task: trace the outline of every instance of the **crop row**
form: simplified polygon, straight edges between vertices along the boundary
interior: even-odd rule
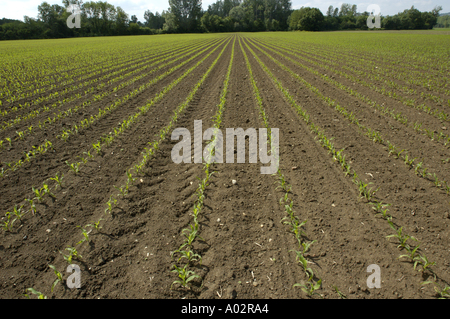
[[[286,216],[280,221],[289,226],[297,241],[298,245],[297,249],[290,250],[296,254],[296,259],[303,269],[308,278],[306,284],[295,283],[292,287],[299,287],[310,296],[318,294],[317,295],[321,296],[316,290],[320,289],[322,283],[322,279],[317,277],[311,267],[307,265],[311,262],[306,259],[306,254],[309,250],[311,245],[317,241],[308,242],[304,240],[304,234],[303,228],[307,221],[302,222],[295,214],[293,207],[294,203],[292,195],[292,189],[291,185],[288,185],[284,176],[279,167],[277,171],[274,175],[278,177],[279,186],[276,188],[281,188],[284,195],[280,199],[280,205],[284,207]],[[273,135],[269,126],[268,117],[264,109],[263,102],[256,82],[254,78],[251,66],[246,53],[242,45],[241,41],[239,41],[240,46],[245,59],[248,71],[250,76],[249,77],[253,90],[254,96],[258,106],[260,115],[267,130],[267,133],[269,137],[269,144],[272,155],[278,154],[278,151],[274,149],[273,139],[278,138]],[[245,42],[246,47],[251,51],[251,50]],[[279,157],[274,160],[279,162]],[[265,141],[267,137],[262,139]]]
[[[31,82],[31,86],[24,90],[33,90],[42,88],[45,85],[53,86],[62,81],[79,76],[84,76],[87,72],[103,68],[108,65],[119,62],[116,57],[123,57],[128,58],[131,47],[133,52],[133,58],[129,60],[131,61],[137,57],[146,55],[149,51],[149,46],[145,43],[133,43],[132,47],[129,43],[122,44],[116,43],[115,47],[111,48],[108,42],[100,44],[97,41],[95,46],[82,45],[75,48],[62,46],[48,54],[47,50],[40,48],[41,54],[37,57],[36,51],[32,51],[33,55],[31,57],[25,58],[28,47],[24,47],[20,54],[8,55],[8,47],[3,51],[6,55],[2,60],[2,82],[7,88],[24,86]],[[165,41],[157,40],[153,40],[153,42],[162,42],[164,46],[171,45]],[[98,54],[107,48],[109,55]],[[20,61],[24,60],[28,60],[26,64]],[[184,39],[179,43],[185,43]],[[86,39],[86,43],[90,41]]]
[[[87,79],[96,77],[101,74],[107,74],[114,69],[122,67],[126,65],[133,65],[156,54],[153,51],[150,56],[146,55],[149,52],[141,52],[143,53],[138,53],[131,58],[128,56],[122,56],[112,63],[112,62],[108,65],[97,65],[82,69],[83,73],[77,74],[78,78],[73,74],[66,74],[57,78],[54,83],[47,87],[36,87],[33,85],[32,91],[22,90],[13,92],[8,88],[0,94],[0,98],[7,98],[5,101],[11,104],[26,98],[30,98],[36,95],[46,93],[46,92],[59,89],[74,83],[86,81]],[[19,109],[24,107],[27,105],[19,105]],[[73,91],[71,87],[68,92]],[[75,90],[79,86],[74,86]],[[13,109],[12,105],[9,109]],[[46,82],[43,79],[42,82]]]
[[[349,112],[344,106],[340,105],[334,100],[323,95],[320,91],[280,62],[258,47],[258,49],[284,70],[288,72],[293,77],[297,79],[312,92],[331,107],[338,111],[341,115],[351,123],[357,125],[359,129],[363,132],[363,135],[369,138],[372,142],[381,144],[388,147],[385,150],[389,152],[389,156],[395,154],[398,159],[403,152],[402,157],[405,165],[406,165],[410,168],[414,168],[417,176],[428,179],[433,182],[435,186],[445,191],[450,195],[450,185],[445,181],[441,179],[434,173],[432,174],[427,172],[428,168],[425,167],[423,161],[415,165],[413,164],[417,158],[412,158],[408,155],[409,151],[405,149],[400,150],[392,143],[384,139],[380,132],[365,125],[361,124],[353,112]],[[293,60],[284,56],[285,58],[289,59],[295,63]],[[350,173],[349,168],[346,173]]]
[[[134,70],[116,77],[105,83],[101,83],[98,85],[87,88],[84,92],[84,96],[87,96],[104,88],[105,86],[124,79],[132,75],[148,69],[157,64],[170,59],[186,51],[193,51],[196,45],[192,46],[191,44],[185,47],[181,47],[176,50],[170,50],[169,53],[163,54],[165,51],[160,51],[152,59],[133,65],[132,69]],[[26,115],[18,116],[14,119],[9,120],[1,129],[3,130],[25,120],[34,118],[40,114],[50,111],[51,109],[58,108],[70,102],[74,101],[83,97],[81,94],[77,94],[68,98],[61,99],[55,102],[50,106],[44,106],[32,111]],[[78,90],[85,86],[105,80],[122,72],[127,71],[131,67],[125,67],[115,72],[111,72],[98,79],[96,78],[77,85],[71,88],[65,88],[66,92]],[[42,97],[36,100],[21,106],[23,108],[30,107],[33,105],[38,105],[45,101],[64,95],[64,92],[55,92],[46,97]],[[106,93],[100,94],[95,94],[93,100],[95,101],[101,99]],[[114,88],[112,92],[116,92],[119,88]],[[2,113],[7,115],[7,110]],[[13,110],[19,110],[16,106]],[[83,104],[90,102],[86,101]],[[154,61],[154,63],[148,63]]]
[[[111,105],[99,110],[98,114],[93,115],[89,118],[81,120],[79,124],[75,125],[70,129],[63,129],[57,137],[65,142],[66,142],[71,135],[78,134],[83,129],[87,129],[94,123],[113,111],[135,96],[174,72],[206,51],[214,45],[211,45],[198,53],[162,74],[129,93],[121,99],[116,99]],[[6,163],[10,168],[10,170],[15,170],[41,153],[35,151],[35,146],[34,149],[26,153],[25,160],[21,160],[11,163]],[[158,69],[162,68],[166,65],[162,65]],[[124,86],[128,83],[122,82]],[[173,62],[169,62],[166,64],[170,64]],[[113,130],[116,132],[117,128]],[[106,140],[111,137],[112,136],[106,138]],[[7,172],[8,171],[4,171],[3,174]]]
[[[308,47],[302,46],[300,47],[296,46],[296,50],[301,52],[301,56],[306,54],[322,63],[327,63],[336,65],[355,73],[360,76],[367,77],[384,82],[385,84],[394,88],[399,86],[390,79],[396,79],[407,83],[407,84],[419,86],[427,91],[433,90],[450,95],[450,91],[445,89],[447,86],[448,80],[445,74],[438,76],[421,71],[413,71],[408,68],[411,64],[406,64],[404,68],[400,69],[396,63],[395,66],[381,64],[379,59],[370,61],[365,56],[350,56],[343,51],[335,51],[328,49],[310,51]],[[417,91],[406,87],[400,88],[406,93],[410,94]],[[439,97],[430,95],[430,100],[440,99]],[[385,78],[381,77],[380,74],[385,76]]]
[[[379,213],[386,220],[390,228],[394,230],[395,234],[387,236],[389,238],[397,238],[400,247],[406,250],[409,253],[398,258],[408,257],[416,270],[418,265],[422,266],[419,271],[435,274],[431,268],[435,263],[429,261],[427,257],[418,251],[418,246],[411,247],[406,241],[413,240],[417,241],[415,238],[404,233],[403,227],[396,227],[392,220],[393,217],[387,213],[387,208],[390,204],[380,202],[376,200],[374,195],[378,190],[371,190],[374,188],[369,188],[369,184],[364,183],[358,176],[355,171],[351,172],[351,168],[347,161],[343,150],[336,150],[330,138],[328,138],[323,130],[312,122],[309,115],[294,99],[289,93],[287,89],[283,87],[281,83],[259,58],[252,49],[248,47],[257,61],[275,85],[279,91],[283,94],[287,101],[308,125],[313,133],[315,133],[321,145],[326,148],[333,158],[341,167],[346,176],[351,177],[353,181],[359,190],[361,197],[366,199],[368,204],[372,206],[378,215]],[[449,288],[446,287],[439,292],[445,295]],[[440,287],[436,281],[436,287]],[[429,283],[425,281],[423,284]]]
[[[118,136],[128,129],[134,124],[136,124],[139,117],[146,114],[150,108],[162,99],[167,93],[187,76],[199,65],[209,57],[222,44],[220,44],[194,66],[188,70],[166,87],[144,106],[138,108],[137,112],[126,119],[119,125],[119,129],[114,129],[114,135],[106,134],[101,138],[102,142],[93,143],[93,149],[82,153],[87,157],[81,157],[81,161],[72,163],[65,162],[74,174],[78,174],[82,164],[86,164],[88,160],[93,159],[95,152],[100,155],[103,147],[110,145],[114,140]],[[37,200],[42,203],[46,194],[51,195],[51,189],[45,180],[42,188],[32,189],[35,197],[32,199],[25,199],[25,202],[30,203],[30,208],[28,212],[36,213],[36,208],[33,203],[33,200]],[[146,149],[143,160],[140,164],[135,166],[137,172],[143,168],[148,159],[149,154],[153,154],[151,150]],[[60,182],[64,175],[63,173],[60,179],[58,177],[58,172],[55,177],[49,179],[56,182],[54,186],[56,191]],[[156,148],[164,138],[166,133],[160,132],[160,142],[152,144]],[[124,190],[128,191],[127,184],[119,188],[123,194]],[[7,212],[5,217],[11,216],[11,214]],[[14,221],[9,220],[12,226]],[[92,150],[94,154],[90,154]],[[20,207],[23,208],[25,204]],[[112,201],[110,197],[110,203]]]
[[[127,87],[133,84],[143,78],[147,77],[152,74],[174,63],[179,60],[184,58],[191,54],[195,51],[200,49],[197,47],[191,47],[189,51],[182,55],[147,72],[137,76],[127,81],[121,82],[118,86],[113,88],[112,91],[105,91],[104,93],[95,95],[92,99],[83,102],[83,104],[72,107],[63,112],[61,110],[58,114],[54,114],[54,117],[49,117],[41,123],[39,120],[39,127],[41,130],[45,129],[47,125],[52,124],[76,113],[80,110],[85,108],[90,105],[94,102],[100,101],[111,94]],[[23,140],[26,134],[33,134],[33,128],[31,125],[28,130],[22,131],[16,131],[17,136],[15,140]],[[158,61],[147,66],[149,68],[160,63],[170,59],[172,57],[167,57]],[[11,137],[4,139],[9,142],[11,147]],[[0,141],[0,152],[2,148],[2,141]],[[121,76],[118,80],[122,79],[123,80],[125,76]],[[73,128],[77,131],[78,129],[78,125]],[[68,137],[68,134],[63,135]],[[116,101],[121,99],[119,97]]]
[[[117,188],[120,192],[120,194],[116,196],[110,196],[105,213],[109,213],[112,214],[113,205],[117,205],[118,200],[118,196],[122,195],[123,197],[127,196],[129,187],[131,186],[136,179],[131,173],[131,170],[135,169],[136,173],[143,169],[145,165],[150,158],[157,150],[160,143],[165,139],[167,135],[173,128],[180,114],[182,114],[198,90],[207,78],[227,47],[229,42],[228,42],[208,69],[194,87],[184,102],[178,106],[173,115],[170,122],[167,126],[160,130],[160,137],[157,141],[147,143],[152,146],[143,153],[144,157],[143,161],[135,165],[127,171],[127,183]],[[96,223],[88,225],[84,227],[78,226],[81,230],[82,237],[81,241],[76,244],[78,245],[85,242],[89,242],[89,234],[94,228],[99,229],[100,219]],[[80,258],[78,251],[74,250],[74,247],[68,247],[71,254],[64,256],[64,259],[69,262],[69,258]],[[61,274],[55,267],[51,267],[54,271],[57,278],[52,285],[51,291],[53,292],[54,286],[59,282],[63,283]],[[205,58],[184,74],[189,73],[198,65],[208,57]],[[38,292],[33,288],[29,288],[29,292]],[[87,226],[93,227],[90,232],[86,230]],[[185,272],[181,272],[186,276],[190,275],[189,271]],[[213,50],[208,56],[214,52]],[[188,281],[189,278],[184,278]]]

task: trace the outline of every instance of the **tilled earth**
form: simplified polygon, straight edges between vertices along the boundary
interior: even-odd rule
[[[305,224],[305,240],[314,242],[306,256],[316,277],[322,279],[322,287],[317,291],[323,298],[340,298],[334,287],[349,298],[434,298],[435,293],[431,285],[425,286],[421,283],[435,277],[442,283],[449,282],[449,197],[429,180],[420,177],[400,159],[388,155],[386,146],[374,143],[352,124],[258,50],[261,40],[245,35],[230,35],[214,42],[219,48],[149,111],[138,123],[85,165],[78,175],[69,172],[65,162],[74,160],[101,135],[110,132],[115,126],[205,56],[206,52],[134,98],[88,129],[64,142],[58,141],[53,149],[1,179],[0,207],[6,212],[31,195],[31,188],[39,185],[57,172],[65,172],[63,186],[54,192],[54,197],[37,204],[38,215],[25,214],[22,224],[17,220],[12,232],[2,232],[0,247],[0,297],[5,298],[20,298],[30,286],[52,298],[284,298],[309,298],[295,283],[305,284],[308,279],[294,252],[298,243],[288,227],[280,221],[287,216],[279,201],[283,194],[278,187],[277,176],[260,174],[261,162],[250,164],[246,152],[246,163],[214,163],[203,209],[199,215],[201,240],[194,242],[194,249],[203,259],[192,268],[203,280],[193,280],[191,289],[171,285],[178,277],[171,271],[176,260],[171,254],[183,243],[182,230],[189,226],[199,178],[204,178],[203,165],[191,163],[174,164],[170,154],[177,141],[166,138],[124,198],[120,197],[111,215],[105,214],[105,204],[118,186],[126,181],[125,171],[139,160],[148,143],[157,139],[159,130],[169,123],[174,111],[184,100],[225,46],[225,51],[186,109],[179,117],[175,127],[187,128],[193,137],[195,120],[202,120],[203,131],[212,126],[235,40],[234,57],[221,127],[224,134],[226,128],[264,128],[239,40],[249,58],[251,69],[261,96],[270,127],[279,129],[280,169],[291,186],[295,213]],[[402,252],[395,238],[387,239],[394,232],[386,221],[375,215],[371,205],[361,198],[357,187],[317,140],[307,124],[301,119],[244,44],[249,46],[302,107],[310,114],[311,120],[333,138],[336,149],[345,149],[347,159],[361,178],[378,189],[376,199],[393,204],[389,207],[394,223],[420,242],[420,251],[435,263],[431,272],[420,272],[406,258],[398,259]],[[375,111],[364,103],[288,60],[277,56],[278,61],[357,115],[361,122],[371,126],[396,145],[415,152],[414,157],[424,157],[440,176],[450,177],[442,159],[449,152],[441,144],[426,142],[426,137]],[[51,286],[56,277],[49,265],[55,265],[67,279],[67,263],[60,252],[83,239],[78,227],[101,219],[101,230],[91,230],[90,241],[79,246],[80,260],[73,261],[81,267],[81,289],[68,289],[61,283],[51,293]],[[412,121],[419,120],[436,129],[441,123],[378,93],[336,75],[336,79],[346,85],[351,85],[380,103],[391,103]],[[380,266],[381,288],[368,288],[368,265]],[[4,150],[1,155],[13,159],[36,142],[30,141]],[[66,120],[76,122],[102,106],[110,100],[97,103]],[[32,138],[39,140],[54,138],[54,134],[46,131]],[[166,72],[169,67],[159,70],[155,76]],[[135,87],[149,80],[144,77]]]

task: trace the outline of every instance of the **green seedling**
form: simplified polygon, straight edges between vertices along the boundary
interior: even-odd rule
[[[446,285],[443,289],[438,283],[431,281],[426,281],[428,282],[423,282],[422,285],[433,283],[435,284],[434,289],[439,297],[439,299],[450,299],[450,287]]]
[[[289,200],[289,193],[286,193],[285,196],[280,198],[279,202],[281,206],[283,206],[283,202],[284,200],[284,204],[288,204]]]
[[[292,250],[289,251],[294,251],[296,254],[296,259],[303,267],[303,268],[310,280],[313,278],[314,274],[312,269],[307,266],[308,262],[303,255],[304,254],[300,251]]]
[[[301,237],[305,235],[305,234],[301,228],[303,226],[307,223],[307,220],[300,223],[299,224],[299,220],[296,217],[292,218],[291,216],[291,219],[292,220],[283,222],[283,223],[291,226],[291,230],[295,235],[296,239],[297,238],[299,245],[301,245]],[[285,217],[282,221],[285,219],[289,219],[289,217]]]
[[[126,187],[125,189],[122,185],[120,188],[113,185],[113,187],[117,189],[122,195],[124,198],[128,193],[128,191]]]
[[[19,136],[20,139],[23,140],[25,135],[24,136],[24,132],[22,131],[18,132],[17,130],[16,132]]]
[[[402,150],[399,152],[395,152],[395,155],[397,159],[400,157],[401,153],[405,151],[406,150]]]
[[[3,228],[5,232],[7,231],[11,232],[12,230],[13,225],[15,221],[15,219],[13,220],[11,220],[11,213],[9,212],[8,211],[5,215],[5,216],[7,219],[7,221],[3,221]]]
[[[389,210],[385,207],[388,207],[392,205],[390,204],[384,204],[381,202],[377,202],[375,203],[369,203],[374,206],[371,208],[373,209],[378,213],[375,215],[382,215],[383,218],[387,220],[391,220],[392,218],[392,216],[386,212]]]
[[[8,141],[10,148],[12,146],[11,139],[12,138],[5,138],[6,141]]]
[[[95,150],[99,156],[101,153],[101,142],[97,142],[99,143],[93,144],[94,151]]]
[[[429,174],[428,175],[433,177],[434,179],[434,183],[436,187],[440,187],[441,185],[441,183],[438,178],[436,174],[437,173],[433,173],[433,175]]]
[[[32,199],[25,199],[25,201],[27,201],[30,205],[32,214],[34,215],[37,212],[36,207],[34,203],[34,200]]]
[[[368,189],[368,186],[374,183],[370,183],[366,184],[361,180],[356,180],[355,184],[358,186],[361,197],[361,198],[365,198],[369,201],[371,201],[372,198],[379,189],[379,188],[374,191],[372,191],[372,188]]]
[[[393,237],[397,238],[400,244],[396,247],[398,248],[402,247],[403,248],[407,247],[406,241],[409,239],[411,239],[415,241],[417,241],[418,240],[413,237],[408,235],[403,235],[402,231],[403,227],[396,229],[392,221],[388,221],[388,222],[390,226],[396,233],[397,234],[393,235],[386,236],[386,238],[390,238]]]
[[[178,283],[179,284],[184,287],[190,289],[188,285],[189,282],[198,277],[201,281],[202,280],[200,276],[196,275],[194,271],[191,271],[186,269],[188,265],[186,264],[183,268],[175,266],[174,264],[175,269],[171,271],[177,273],[180,280],[177,280],[172,283],[171,288],[172,289],[174,284]]]
[[[57,277],[57,278],[52,285],[51,290],[52,293],[54,289],[54,288],[58,282],[64,283],[63,282],[63,277],[61,273],[57,270],[55,266],[51,265],[48,266],[52,269],[53,269],[54,272]]]
[[[78,174],[79,170],[80,163],[75,163],[69,164],[68,161],[65,161],[65,162],[74,173],[74,174]]]
[[[36,290],[32,288],[28,288],[27,291],[32,292],[30,293],[34,294],[38,296],[38,299],[47,299],[47,297],[40,292],[39,292]],[[29,295],[25,293],[24,296],[29,299],[30,299]]]
[[[320,280],[316,283],[315,284],[310,281],[307,282],[306,285],[304,285],[297,283],[292,286],[295,287],[301,287],[301,290],[309,295],[309,296],[318,295],[321,297],[322,297],[316,290],[320,289],[321,285],[322,279],[318,279]]]
[[[77,243],[77,245],[81,244],[86,241],[89,243],[89,234],[91,231],[88,232],[80,226],[76,226],[82,230],[82,234],[84,237],[81,241]]]
[[[79,260],[82,258],[82,257],[74,247],[69,247],[65,249],[69,251],[69,255],[65,255],[60,251],[61,255],[62,253],[64,258],[69,264],[72,264],[72,259],[75,258]]]
[[[399,259],[405,257],[410,259],[411,262],[415,262],[416,261],[420,258],[418,253],[416,253],[420,245],[420,244],[418,245],[412,249],[410,248],[412,247],[406,246],[405,248],[408,252],[408,254],[402,255],[397,258]]]
[[[52,194],[48,185],[44,183],[43,186],[43,188],[41,190],[43,194],[43,195],[47,194],[52,197],[56,197],[55,196],[53,193]]]
[[[178,263],[182,258],[186,258],[189,262],[194,261],[199,261],[201,266],[202,258],[199,254],[195,254],[192,250],[189,249],[185,251],[183,250],[177,250],[172,253],[172,258],[175,253],[180,253],[181,255],[182,256],[178,259]]]
[[[416,158],[410,160],[407,154],[406,154],[404,158],[405,164],[409,166],[409,167],[413,167],[413,164]]]
[[[56,173],[54,178],[50,178],[50,180],[52,180],[56,182],[57,184],[56,189],[58,186],[59,185],[62,189],[62,181],[64,177],[64,174],[62,174],[60,178],[58,175],[59,173],[60,172]]]
[[[89,152],[83,152],[83,154],[85,154],[88,158],[92,159],[94,156],[90,154],[90,150]]]
[[[340,289],[336,288],[338,287],[334,285],[331,287],[334,289],[341,299],[347,299],[347,296],[338,290]]]
[[[93,222],[93,224],[89,224],[84,227],[90,227],[94,228],[98,231],[103,227],[99,226],[100,222],[104,219],[100,218],[97,222]]]
[[[109,206],[105,209],[105,213],[110,213],[112,212],[113,204],[116,205],[117,203],[117,199],[113,198],[113,196],[110,196],[110,198],[108,202],[106,204]]]
[[[35,196],[35,199],[39,200],[38,201],[38,202],[42,202],[43,198],[41,194],[39,189],[34,189],[36,188],[32,187],[32,190]]]
[[[23,204],[21,207],[17,208],[17,206],[14,207],[14,211],[13,212],[15,216],[16,214],[17,220],[19,220],[22,225],[22,220],[21,220],[23,216],[26,213],[22,213]]]
[[[88,159],[81,156],[78,156],[78,157],[81,161],[82,163],[86,164],[88,161]]]
[[[199,229],[197,224],[194,225],[190,224],[190,230],[189,228],[183,229],[182,234],[183,235],[186,237],[185,242],[180,248],[181,249],[185,246],[187,245],[191,247],[192,247],[192,244],[196,237],[204,241],[204,239],[197,235]]]
[[[414,265],[414,270],[415,270],[417,265],[420,264],[422,265],[422,269],[420,270],[419,268],[419,271],[426,272],[424,271],[430,270],[432,273],[431,269],[428,269],[432,266],[437,264],[434,262],[429,262],[426,256],[422,255],[420,257],[416,258]]]
[[[301,243],[301,244],[303,248],[303,254],[307,253],[309,250],[311,245],[317,241],[315,239],[314,241],[307,243],[305,242]]]

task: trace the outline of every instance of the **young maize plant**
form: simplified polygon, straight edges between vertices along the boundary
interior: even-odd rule
[[[60,172],[56,173],[54,178],[50,178],[50,180],[52,180],[56,182],[57,183],[56,188],[57,190],[58,184],[62,189],[62,181],[64,177],[64,174],[62,174],[60,178],[58,175],[59,173]]]
[[[97,153],[99,155],[101,155],[101,142],[97,141],[97,143],[93,144],[92,145],[94,149]]]
[[[125,197],[128,193],[128,185],[117,187],[113,185],[114,188],[118,190],[123,197]]]
[[[203,282],[202,278],[193,271],[187,270],[188,264],[186,264],[183,268],[172,265],[176,268],[175,269],[171,271],[177,274],[180,279],[181,280],[177,280],[172,283],[171,288],[172,289],[174,284],[178,283],[179,284],[183,287],[190,289],[188,285],[188,283],[196,278],[199,278],[202,282],[201,286],[203,286]]]
[[[22,131],[18,132],[17,130],[16,132],[18,135],[20,140],[23,140],[24,138],[24,132]]]
[[[84,243],[86,240],[89,244],[89,235],[92,230],[91,230],[88,232],[83,228],[80,226],[75,226],[81,229],[82,230],[82,234],[84,238],[79,242],[78,241],[77,245]]]
[[[75,163],[69,164],[68,161],[65,161],[65,162],[74,173],[76,175],[79,173],[79,169],[80,163]]]
[[[30,204],[31,212],[33,216],[37,213],[36,207],[34,203],[34,199],[25,199],[25,201],[26,201]]]
[[[109,201],[106,203],[108,207],[105,210],[105,214],[109,212],[110,214],[112,213],[113,205],[116,205],[117,203],[117,199],[113,198],[113,197],[111,194]]]
[[[82,163],[86,164],[88,161],[88,159],[81,156],[78,156],[78,157],[81,161]]]
[[[301,287],[301,290],[306,293],[311,297],[314,295],[318,295],[319,296],[323,299],[323,296],[317,292],[315,291],[321,288],[322,279],[320,279],[315,283],[310,281],[306,282],[306,285],[297,283],[292,286],[295,287]]]
[[[195,225],[189,224],[190,228],[186,228],[182,230],[182,236],[183,234],[186,238],[184,244],[178,249],[181,249],[186,246],[188,246],[191,248],[192,248],[192,244],[195,239],[198,238],[203,241],[205,240],[202,237],[198,236],[199,226],[199,224],[197,223],[193,224]]]
[[[69,247],[65,249],[69,251],[69,255],[64,255],[63,252],[60,251],[60,252],[63,256],[66,261],[67,261],[69,265],[72,264],[72,259],[75,258],[79,260],[82,258],[82,257],[74,247]]]
[[[303,230],[300,228],[305,225],[307,221],[304,221],[300,223],[299,222],[298,218],[292,215],[289,217],[285,217],[281,220],[288,219],[290,219],[290,221],[284,221],[283,223],[287,225],[291,226],[291,232],[293,232],[298,242],[299,246],[303,245],[302,244],[302,238],[305,234]],[[291,207],[293,203],[292,200],[290,205]],[[284,205],[287,206],[289,205]]]
[[[99,226],[101,221],[104,219],[100,218],[97,222],[94,222],[91,224],[86,225],[85,227],[91,227],[97,230],[97,231],[101,231],[99,230],[103,227]]]
[[[302,254],[305,255],[309,250],[311,245],[317,241],[318,240],[313,240],[313,241],[308,243],[304,242],[301,243],[302,247],[303,247],[303,251]]]
[[[450,287],[446,285],[444,288],[436,282],[430,281],[425,281],[427,282],[423,282],[422,285],[431,284],[432,282],[435,286],[434,285],[434,289],[436,293],[439,297],[439,299],[450,299]]]
[[[56,279],[52,285],[51,290],[52,293],[53,291],[55,286],[60,282],[63,284],[63,277],[61,273],[57,270],[55,266],[51,265],[48,266],[53,270],[57,278]]]
[[[17,217],[16,220],[19,220],[22,225],[22,218],[25,213],[26,212],[22,212],[23,204],[21,207],[17,208],[17,204],[14,208],[13,212],[16,217]]]
[[[411,169],[413,166],[413,164],[416,159],[416,158],[413,159],[409,159],[407,153],[404,158],[405,164],[409,166]]]
[[[419,256],[419,257],[415,259],[414,265],[414,269],[415,271],[416,267],[418,264],[422,265],[422,269],[419,269],[419,273],[421,271],[425,273],[427,270],[433,273],[433,271],[428,267],[430,267],[437,264],[434,262],[429,262],[426,256],[422,255]]]
[[[347,296],[340,291],[339,290],[337,286],[333,285],[332,288],[334,289],[341,299],[347,299]]]
[[[15,218],[14,220],[11,220],[11,214],[12,213],[8,212],[4,214],[7,219],[7,221],[3,221],[3,228],[6,233],[6,231],[10,232],[12,231],[13,223],[15,222]]]
[[[403,227],[401,227],[398,229],[397,230],[392,222],[393,221],[388,220],[388,222],[390,226],[396,233],[395,235],[390,235],[385,237],[387,238],[391,238],[393,237],[398,239],[399,243],[400,244],[396,247],[398,248],[402,247],[403,248],[407,248],[405,247],[410,246],[405,242],[409,239],[413,239],[411,240],[417,241],[417,239],[413,237],[408,235],[404,235],[402,232]]]
[[[37,199],[39,203],[41,203],[43,199],[42,195],[41,194],[41,190],[37,188],[35,188],[32,186],[31,188],[33,191],[35,197],[36,195],[35,199]]]
[[[372,184],[371,182],[367,184],[366,184],[361,180],[356,180],[355,183],[358,186],[361,197],[361,198],[365,198],[370,202],[375,194],[379,189],[379,188],[374,191],[372,191],[372,188],[368,189],[367,187]]]
[[[83,152],[83,154],[85,154],[89,159],[93,159],[95,157],[89,153],[91,152],[89,151],[87,152]]]
[[[388,207],[392,205],[390,204],[384,204],[381,202],[374,201],[376,202],[374,203],[370,203],[368,204],[373,205],[372,209],[373,209],[378,213],[375,215],[382,215],[382,217],[386,220],[392,220],[392,215],[391,215],[387,213],[388,209],[385,207]]]
[[[27,291],[31,292],[33,294],[38,296],[38,299],[47,299],[47,297],[45,295],[38,291],[33,288],[28,288]],[[29,299],[30,299],[30,296],[26,293],[25,292],[24,296]]]
[[[48,185],[44,183],[42,188],[41,190],[43,195],[49,194],[48,195],[54,198],[56,196],[53,193],[52,194]]]
[[[177,262],[180,262],[181,259],[185,258],[189,261],[188,262],[196,261],[200,261],[199,262],[201,266],[202,261],[202,257],[198,254],[194,253],[191,249],[188,248],[188,250],[181,250],[181,248],[171,253],[173,259],[173,257],[174,253],[180,253],[181,255]]]
[[[130,170],[126,172],[127,176],[126,189],[127,192],[128,190],[130,185],[132,185],[136,180],[136,178],[133,178],[131,173]]]
[[[410,259],[411,262],[415,262],[419,260],[420,259],[420,255],[417,253],[418,247],[419,249],[420,244],[413,248],[409,247],[409,245],[404,248],[407,250],[408,254],[402,255],[397,258],[399,259],[405,257]]]

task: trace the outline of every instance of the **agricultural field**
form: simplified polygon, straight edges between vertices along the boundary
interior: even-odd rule
[[[0,179],[1,187],[0,298],[169,298],[276,299],[297,298],[356,299],[373,298],[448,298],[450,294],[450,37],[437,31],[423,32],[251,33],[203,35],[173,35],[0,42]],[[256,129],[258,137],[258,163],[249,163],[250,138],[245,138],[246,163],[238,163],[238,145],[223,154],[223,162],[208,162],[207,157],[221,155],[219,138],[203,139],[203,163],[199,153],[183,153],[185,162],[175,163],[172,156],[180,140],[171,138],[176,128],[185,128],[191,135],[192,150],[200,146],[195,136],[201,119],[200,135],[210,127],[225,133],[227,128]],[[76,264],[81,274],[80,288],[69,289],[68,284],[68,266]],[[266,149],[279,165],[273,174],[261,174],[267,160]],[[260,138],[265,128],[269,137]]]

